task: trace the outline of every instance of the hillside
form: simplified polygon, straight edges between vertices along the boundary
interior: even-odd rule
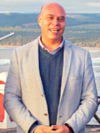
[[[19,46],[27,43],[33,40],[41,34],[41,30],[38,24],[37,18],[38,16],[38,14],[24,14],[12,13],[10,14],[0,14],[0,37],[4,36],[10,33],[10,32],[14,32],[15,34],[15,35],[9,38],[0,41],[0,45],[5,46]],[[64,37],[68,40],[76,44],[77,45],[81,46],[96,47],[100,47],[100,14],[67,14],[66,17],[66,29],[65,27]]]
[[[4,14],[0,13],[0,27],[14,27],[19,26],[29,28],[38,28],[38,23],[37,18],[39,14],[34,13],[30,14],[13,13]],[[100,14],[67,14],[66,17],[66,27],[71,26],[86,24],[96,24],[100,23]]]

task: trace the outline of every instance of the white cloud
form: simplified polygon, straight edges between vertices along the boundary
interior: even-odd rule
[[[96,7],[100,7],[100,2],[96,3],[92,2],[93,3],[89,2],[91,3],[86,3],[90,6]]]

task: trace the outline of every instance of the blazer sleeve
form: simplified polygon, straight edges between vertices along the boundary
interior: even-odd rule
[[[7,112],[11,117],[22,129],[25,133],[27,133],[31,126],[31,125],[37,121],[31,114],[29,110],[28,111],[24,104],[22,100],[22,94],[21,89],[20,78],[19,71],[20,71],[18,67],[18,62],[17,57],[16,50],[14,50],[12,56],[10,67],[8,74],[8,75],[5,87],[4,100],[4,106]]]
[[[85,127],[86,125],[90,120],[96,111],[97,110],[98,102],[97,97],[97,93],[95,81],[94,75],[93,71],[91,58],[89,52],[86,52],[85,57],[85,61],[83,62],[85,62],[83,75],[82,92],[80,102],[80,104],[78,108],[71,117],[71,118],[66,121],[65,123],[69,124],[71,126],[75,133],[77,133]]]

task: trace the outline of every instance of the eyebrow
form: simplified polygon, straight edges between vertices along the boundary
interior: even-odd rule
[[[56,16],[52,14],[51,14],[47,14],[47,16]],[[59,16],[57,17],[61,17],[65,18],[65,16]]]

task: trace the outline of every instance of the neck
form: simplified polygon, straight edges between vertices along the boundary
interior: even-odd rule
[[[62,38],[58,40],[49,40],[49,41],[45,39],[41,38],[43,37],[41,35],[40,39],[42,43],[50,52],[54,51],[57,47],[59,47],[62,41]]]

